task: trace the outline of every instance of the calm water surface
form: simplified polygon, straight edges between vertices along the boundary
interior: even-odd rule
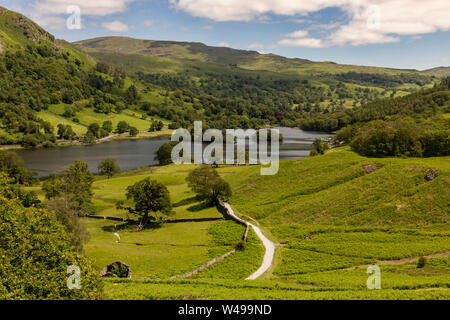
[[[24,159],[26,168],[30,170],[38,172],[39,176],[47,176],[71,164],[76,160],[81,160],[88,163],[90,170],[94,173],[98,172],[97,167],[103,158],[115,158],[123,171],[133,170],[144,166],[155,165],[159,163],[155,158],[155,151],[163,144],[169,140],[168,136],[159,138],[136,140],[118,140],[90,146],[73,146],[44,149],[26,150],[18,150],[17,153]],[[311,145],[316,138],[322,138],[331,137],[331,134],[316,132],[306,132],[298,129],[286,128],[278,128],[282,134],[284,138],[283,142],[280,146],[280,160],[301,158],[309,156]]]

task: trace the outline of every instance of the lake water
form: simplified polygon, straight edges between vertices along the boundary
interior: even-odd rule
[[[81,160],[88,163],[92,173],[98,173],[97,167],[103,158],[115,158],[123,171],[127,171],[146,166],[159,164],[155,157],[155,151],[163,144],[169,140],[168,136],[159,138],[135,140],[118,140],[90,146],[75,146],[59,147],[44,149],[37,149],[21,150],[15,151],[25,160],[25,167],[30,170],[38,173],[40,177],[47,176],[71,164],[76,160]],[[298,129],[286,128],[277,128],[284,137],[283,143],[280,146],[280,160],[303,158],[309,156],[312,143],[317,138],[322,138],[331,137],[331,134],[316,132],[306,132]]]

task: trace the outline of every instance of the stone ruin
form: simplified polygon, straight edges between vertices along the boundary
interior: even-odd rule
[[[100,273],[100,276],[103,277],[126,278],[131,278],[131,266],[128,265],[123,262],[119,261],[116,261],[104,267]],[[116,274],[114,270],[118,268],[122,271],[126,269],[126,275]]]

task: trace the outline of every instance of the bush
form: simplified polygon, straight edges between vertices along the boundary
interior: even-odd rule
[[[171,155],[174,145],[173,143],[168,143],[170,142],[162,144],[155,153],[156,154],[156,158],[159,162],[160,165],[167,165],[172,163],[172,160]]]
[[[101,175],[105,175],[109,178],[110,178],[116,174],[121,172],[121,168],[117,165],[117,160],[112,158],[108,158],[102,160],[98,167],[99,172]]]
[[[135,127],[130,127],[129,131],[129,135],[133,137],[137,136],[139,134],[139,130]]]
[[[102,295],[102,285],[97,273],[90,260],[73,251],[69,237],[53,215],[46,210],[33,207],[25,208],[16,200],[8,200],[0,195],[0,233],[1,237],[0,254],[0,299],[28,300],[49,299],[99,299]],[[78,290],[69,290],[67,286],[67,268],[72,265],[79,266],[81,273],[82,288]]]
[[[188,184],[197,195],[201,199],[205,200],[211,203],[217,203],[218,200],[227,200],[232,194],[230,185],[225,181],[221,178],[215,169],[211,167],[206,165],[202,165],[202,166],[194,170],[188,175],[187,180]]]
[[[426,264],[426,262],[427,262],[425,257],[420,257],[417,264],[417,268],[424,268]]]
[[[235,249],[238,251],[244,251],[246,247],[246,243],[243,241],[241,241],[237,243]]]

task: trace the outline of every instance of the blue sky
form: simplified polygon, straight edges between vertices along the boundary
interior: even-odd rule
[[[332,61],[340,63],[389,67],[423,69],[450,64],[450,1],[446,0],[304,0],[300,1],[284,0],[30,0],[22,1],[0,0],[0,5],[22,13],[35,20],[57,37],[71,41],[103,36],[118,35],[157,40],[196,41],[215,46],[230,46],[234,48],[254,50],[264,53],[274,53],[289,57],[305,58],[316,61]],[[66,10],[71,4],[80,7],[82,28],[78,30],[68,30],[65,23],[70,16]]]

